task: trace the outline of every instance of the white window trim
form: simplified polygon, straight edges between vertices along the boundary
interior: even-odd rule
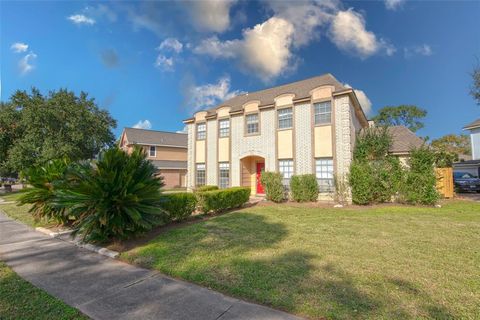
[[[156,158],[157,154],[156,146],[155,146],[149,146],[149,157],[154,158]],[[154,152],[155,150],[153,157],[151,154],[151,149],[152,147],[154,148]]]

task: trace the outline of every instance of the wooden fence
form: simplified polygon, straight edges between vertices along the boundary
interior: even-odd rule
[[[453,198],[454,194],[453,173],[453,168],[436,168],[435,170],[436,174],[437,182],[436,186],[438,191],[442,197],[447,198]]]

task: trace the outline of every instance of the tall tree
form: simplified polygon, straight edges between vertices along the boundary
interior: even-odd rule
[[[402,125],[408,128],[414,132],[424,127],[424,124],[421,120],[426,117],[427,111],[416,106],[412,105],[402,105],[398,106],[387,106],[380,109],[378,115],[372,118],[378,125],[391,126],[395,126]]]
[[[102,148],[113,145],[115,138],[111,129],[116,127],[116,122],[107,111],[99,108],[93,98],[88,98],[87,94],[82,91],[78,97],[72,92],[64,89],[49,92],[45,97],[37,89],[32,88],[31,92],[17,91],[11,96],[10,101],[3,105],[0,111],[0,167],[17,173],[33,165],[42,164],[49,160],[59,158],[68,158],[72,160],[88,159],[94,157]],[[3,140],[8,141],[9,146],[3,147]]]
[[[480,64],[477,64],[477,65],[474,69],[471,75],[472,77],[473,82],[470,91],[470,93],[475,100],[476,100],[478,105],[480,105]]]
[[[452,153],[459,155],[467,155],[471,153],[471,145],[469,136],[465,134],[458,135],[454,134],[449,134],[444,136],[437,139],[432,140],[431,146],[437,150]]]

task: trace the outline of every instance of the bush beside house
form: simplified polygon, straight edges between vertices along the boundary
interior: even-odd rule
[[[283,202],[286,198],[285,193],[285,189],[282,183],[282,175],[277,172],[263,172],[261,176],[261,182],[264,188],[266,199],[275,202]]]
[[[290,186],[291,196],[294,201],[301,202],[310,202],[317,201],[319,193],[319,189],[315,174],[306,174],[304,175],[293,175],[290,181]]]
[[[168,215],[168,221],[182,221],[188,218],[196,210],[197,202],[197,198],[193,193],[183,192],[181,193],[176,193],[166,194],[162,195],[162,200],[161,207],[165,210]]]
[[[234,187],[226,189],[216,190],[201,192],[197,192],[196,194],[198,201],[200,211],[206,214],[211,212],[216,213],[231,209],[240,207],[248,202],[251,192],[250,188],[246,187]]]

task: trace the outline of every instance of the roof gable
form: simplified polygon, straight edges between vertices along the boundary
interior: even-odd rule
[[[167,146],[187,148],[187,134],[181,133],[177,133],[161,131],[150,130],[133,128],[125,128],[122,139],[126,139],[129,144],[155,145],[160,146]]]

